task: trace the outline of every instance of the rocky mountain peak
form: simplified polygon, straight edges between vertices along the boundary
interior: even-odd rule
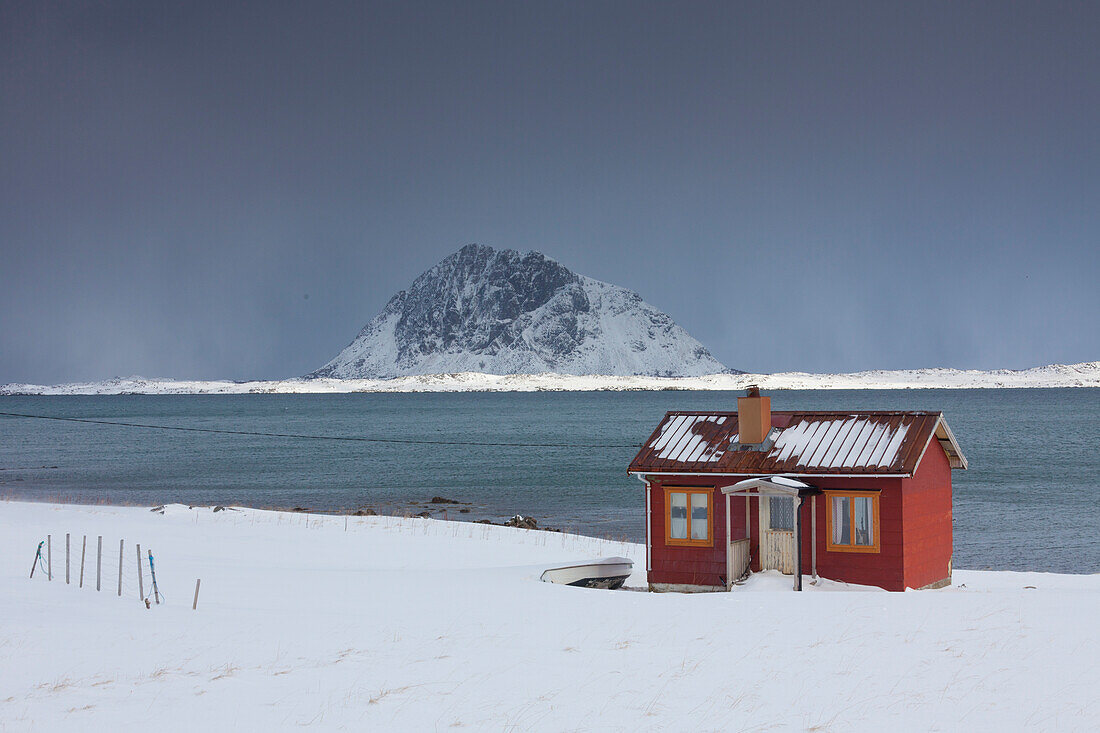
[[[568,268],[536,251],[525,253],[470,243],[417,277],[407,290],[400,291],[339,356],[311,375],[353,378],[386,378],[406,375],[466,371],[501,373],[639,374],[681,376],[727,371],[708,351],[667,316],[644,302],[636,293],[573,273]]]

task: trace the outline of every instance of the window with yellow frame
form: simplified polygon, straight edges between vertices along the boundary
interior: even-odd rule
[[[878,553],[880,549],[879,493],[875,492],[838,492],[825,490],[827,506],[827,551]]]
[[[676,546],[713,546],[713,514],[711,504],[712,490],[708,488],[682,487],[665,487],[665,510],[666,544]]]

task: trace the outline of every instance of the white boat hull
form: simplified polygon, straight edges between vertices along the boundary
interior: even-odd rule
[[[620,588],[632,572],[633,561],[618,556],[589,562],[550,568],[543,572],[540,579],[545,582],[582,587],[609,589],[613,590]]]

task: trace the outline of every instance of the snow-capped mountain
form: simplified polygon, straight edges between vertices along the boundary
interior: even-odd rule
[[[666,314],[648,304],[630,290],[579,275],[537,252],[522,253],[470,244],[417,277],[408,289],[397,293],[338,356],[309,377],[380,378],[473,371],[494,374],[538,373],[669,376],[696,376],[730,371]]]

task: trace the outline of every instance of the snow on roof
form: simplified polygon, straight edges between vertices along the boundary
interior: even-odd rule
[[[965,468],[966,462],[939,412],[772,412],[772,423],[776,436],[773,444],[761,450],[730,450],[730,444],[737,441],[737,412],[669,412],[631,464],[631,472],[679,472],[766,474],[912,474],[932,439],[936,437],[947,453],[952,467]]]
[[[793,488],[809,488],[809,485],[796,479],[782,476],[772,476],[767,479],[773,483]]]
[[[721,489],[724,494],[749,494],[754,488],[759,493],[773,495],[777,493],[793,496],[806,496],[821,492],[802,481],[782,476],[764,476],[746,479]]]
[[[697,415],[680,415],[661,425],[661,434],[653,444],[654,451],[657,458],[665,460],[676,460],[685,462],[714,461],[721,457],[722,451],[718,443],[708,439],[727,423],[727,416],[715,419]]]
[[[823,468],[854,468],[868,466],[891,466],[896,462],[898,451],[909,427],[905,422],[894,425],[856,416],[837,419],[805,420],[789,427],[779,434],[771,453],[777,461],[795,460],[797,465],[812,466]]]

